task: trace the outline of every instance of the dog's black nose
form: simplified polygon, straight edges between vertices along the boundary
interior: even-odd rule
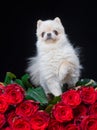
[[[50,37],[51,37],[51,33],[47,33],[47,36]]]

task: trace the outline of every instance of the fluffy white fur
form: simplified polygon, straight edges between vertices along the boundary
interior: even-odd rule
[[[30,74],[32,83],[37,86],[37,85],[41,85],[43,88],[46,94],[51,93],[55,96],[57,96],[61,95],[62,92],[61,87],[64,83],[67,83],[70,87],[76,85],[74,84],[78,81],[80,74],[81,65],[80,65],[78,56],[76,51],[71,44],[67,38],[64,28],[59,18],[58,17],[53,20],[45,20],[47,21],[38,20],[37,25],[37,44],[36,42],[37,50],[37,55],[34,57],[30,58],[30,61],[29,66],[27,70]]]

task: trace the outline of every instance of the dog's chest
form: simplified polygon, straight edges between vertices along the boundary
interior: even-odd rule
[[[58,69],[60,65],[65,59],[66,58],[64,54],[63,50],[53,50],[46,52],[46,51],[42,53],[41,54],[39,61],[40,59],[40,65],[43,66],[49,66],[49,67],[54,69]]]

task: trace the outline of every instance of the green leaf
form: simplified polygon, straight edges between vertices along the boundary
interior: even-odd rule
[[[39,87],[35,88],[28,88],[27,92],[26,93],[26,99],[32,99],[40,103],[41,105],[49,103],[48,102],[48,101],[43,89],[41,88],[43,87]]]
[[[59,101],[60,103],[61,97],[59,96],[54,97],[52,100],[50,100],[46,108],[45,109],[46,112],[50,113],[54,105],[58,103]]]
[[[86,84],[91,80],[89,79],[80,79],[76,84],[76,86],[82,86]]]
[[[45,109],[46,112],[50,113],[53,107],[53,104],[49,104]]]
[[[26,74],[21,77],[21,78],[23,85],[24,83],[25,88],[30,88],[28,87],[32,88],[32,85],[29,81],[30,77],[29,74]]]
[[[25,87],[23,83],[22,84],[22,80],[18,79],[16,79],[15,82],[16,83],[20,85],[21,85],[21,88],[22,86],[25,90]]]
[[[53,105],[57,103],[61,100],[61,97],[59,96],[54,97],[52,100],[50,100],[48,104],[53,104]]]
[[[76,86],[92,86],[97,87],[97,82],[91,79],[88,79],[87,78],[79,80],[76,84]]]
[[[93,83],[92,81],[91,86],[97,87],[97,82],[93,80],[92,79]]]
[[[4,84],[7,85],[13,82],[13,78],[14,80],[16,77],[16,75],[10,72],[7,72],[5,77]]]

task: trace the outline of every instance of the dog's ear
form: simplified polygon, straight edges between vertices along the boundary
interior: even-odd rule
[[[40,27],[41,23],[42,25],[42,20],[38,20],[37,23],[37,28]]]
[[[61,21],[59,17],[57,17],[53,20],[56,21],[57,23],[61,23]]]

